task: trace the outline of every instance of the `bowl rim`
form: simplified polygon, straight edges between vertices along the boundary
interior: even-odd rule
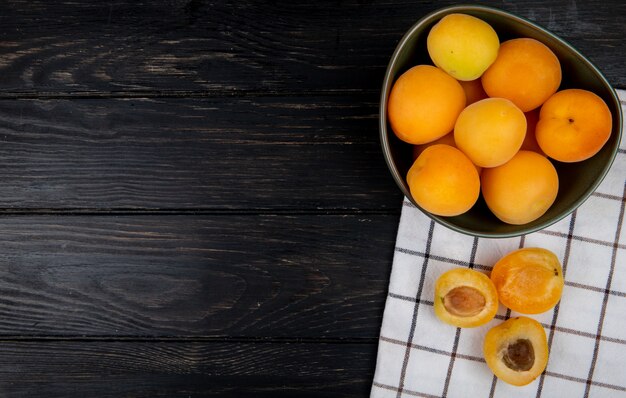
[[[605,178],[613,163],[620,148],[622,136],[623,115],[619,98],[615,90],[603,74],[591,61],[568,42],[545,28],[525,18],[495,7],[469,4],[458,4],[437,9],[425,15],[412,25],[402,37],[396,46],[386,69],[380,95],[379,112],[379,135],[385,161],[397,185],[410,203],[436,222],[457,232],[476,237],[493,238],[506,238],[517,237],[544,229],[570,215],[589,198]],[[467,11],[479,11],[486,12],[513,20],[547,35],[564,46],[578,58],[584,61],[587,67],[592,70],[603,85],[607,88],[612,98],[617,104],[617,142],[606,165],[597,179],[589,185],[580,198],[573,202],[560,214],[551,219],[536,225],[509,232],[481,232],[459,226],[449,221],[444,217],[435,215],[421,208],[413,199],[411,194],[405,187],[404,178],[392,161],[392,157],[385,114],[387,102],[392,83],[391,72],[397,63],[400,54],[408,41],[424,24],[429,23],[453,12],[464,12]]]

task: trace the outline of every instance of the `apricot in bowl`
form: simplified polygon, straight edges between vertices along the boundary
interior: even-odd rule
[[[379,112],[379,125],[381,144],[388,167],[397,185],[407,198],[427,215],[440,224],[456,231],[474,236],[497,238],[519,236],[545,228],[570,214],[590,196],[605,177],[617,153],[622,133],[622,118],[620,102],[614,90],[598,68],[572,46],[544,28],[523,18],[499,9],[475,5],[459,5],[442,8],[423,17],[402,38],[393,53],[386,72],[381,93]],[[563,90],[576,88],[593,92],[605,102],[611,114],[611,134],[596,154],[582,161],[566,162],[551,158],[559,178],[558,192],[551,206],[535,219],[526,223],[512,224],[503,221],[491,212],[482,196],[467,212],[452,217],[432,213],[420,206],[412,195],[406,176],[413,163],[413,145],[399,139],[391,127],[388,105],[391,88],[401,75],[416,65],[433,64],[427,48],[427,37],[432,28],[446,16],[459,13],[478,18],[491,26],[503,43],[515,38],[528,38],[536,40],[548,47],[558,60],[562,72],[559,89]],[[537,132],[537,140],[543,142],[542,133]],[[534,106],[530,100],[526,107]],[[549,149],[544,143],[544,152]],[[557,82],[557,78],[553,76],[552,81]],[[449,132],[443,132],[441,137]]]
[[[478,198],[480,191],[480,181],[477,169],[465,154],[453,146],[442,144],[436,144],[425,149],[417,158],[407,174],[407,180],[413,197],[421,207],[434,214],[445,216],[452,216],[464,213],[472,207]]]
[[[537,378],[546,368],[548,359],[548,347],[546,335],[543,326],[533,319],[524,316],[510,319],[490,329],[484,337],[483,352],[487,365],[498,378],[510,384],[517,386],[527,385]]]
[[[492,281],[484,274],[475,270],[466,268],[456,268],[443,273],[437,280],[435,286],[434,311],[437,317],[444,322],[457,327],[475,327],[485,324],[494,318],[498,308],[498,298],[496,289]]]

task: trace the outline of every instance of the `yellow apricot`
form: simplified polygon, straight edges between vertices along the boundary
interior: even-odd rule
[[[480,181],[477,170],[470,160],[458,149],[448,145],[438,144],[427,148],[419,155],[408,172],[407,179],[411,194],[416,203],[425,210],[433,214],[443,216],[454,216],[464,213],[474,205],[480,193]]]
[[[476,17],[464,14],[455,13],[447,15],[431,28],[427,38],[427,47],[429,55],[436,65],[458,80],[473,80],[479,78],[483,73],[496,59],[500,43],[496,32],[489,24]]]
[[[455,122],[466,102],[464,91],[459,82],[438,68],[428,65],[418,65],[403,73],[395,82],[390,92],[387,111],[390,124],[393,131],[401,140],[411,144],[423,144],[437,139],[452,131]]]
[[[510,161],[498,167],[483,169],[481,176],[481,187],[483,196],[488,207],[498,219],[506,223],[519,225],[528,223],[538,218],[544,214],[556,199],[559,183],[557,171],[552,164],[546,157],[534,152],[521,150]]]
[[[474,327],[482,325],[494,318],[498,308],[498,301],[497,292],[493,283],[486,275],[473,269],[463,268],[455,268],[444,273],[437,280],[435,286],[434,312],[439,319],[446,323],[459,327]]]
[[[454,136],[457,147],[469,157],[474,164],[483,167],[494,167],[502,165],[511,159],[520,148],[524,140],[526,129],[526,119],[524,113],[515,106],[511,101],[500,98],[487,98],[474,103],[468,106],[460,113],[454,128]]]
[[[537,378],[546,368],[548,360],[548,346],[545,331],[541,325],[536,320],[523,316],[510,319],[490,329],[485,336],[483,347],[483,353],[487,364],[492,371],[499,379],[516,386],[527,385]]]

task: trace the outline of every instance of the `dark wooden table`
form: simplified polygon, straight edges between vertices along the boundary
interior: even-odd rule
[[[163,0],[159,1],[61,1],[27,0],[0,3],[0,397],[65,396],[87,397],[310,396],[366,396],[370,389],[402,197],[388,173],[378,144],[378,94],[388,59],[402,34],[425,13],[453,2],[411,1],[344,1],[332,2]],[[482,2],[520,14],[560,34],[596,63],[614,86],[625,88],[626,4],[622,1],[526,1]]]

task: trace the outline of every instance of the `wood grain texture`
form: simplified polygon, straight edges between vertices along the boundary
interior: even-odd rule
[[[216,215],[212,216],[126,216],[122,217],[86,216],[20,216],[0,218],[0,338],[10,336],[163,336],[277,338],[377,338],[386,294],[392,256],[398,216],[342,216],[307,215],[293,216]]]
[[[163,0],[143,3],[122,1],[95,2],[87,0],[74,1],[12,0],[0,4],[0,92],[10,97],[22,94],[72,92],[126,94],[130,91],[149,92],[158,96],[171,91],[178,92],[199,91],[218,94],[331,92],[351,90],[379,92],[386,66],[396,44],[409,27],[428,12],[456,2],[450,1],[344,1],[340,2],[240,1]],[[622,87],[626,86],[626,78],[622,72],[623,56],[626,51],[626,29],[620,16],[626,15],[626,3],[618,2],[560,0],[546,4],[543,0],[507,1],[480,2],[516,13],[544,26],[573,44],[605,73],[612,84]]]
[[[0,101],[0,208],[179,209],[392,209],[397,213],[402,197],[385,164],[379,142],[376,101],[344,97],[271,97],[267,98],[141,99],[39,100]]]
[[[36,396],[55,397],[201,397],[208,396],[231,397],[339,397],[368,395],[374,368],[371,358],[376,354],[376,344],[319,344],[301,343],[285,344],[261,343],[143,342],[14,342],[0,341],[0,395],[7,397],[32,397]]]

